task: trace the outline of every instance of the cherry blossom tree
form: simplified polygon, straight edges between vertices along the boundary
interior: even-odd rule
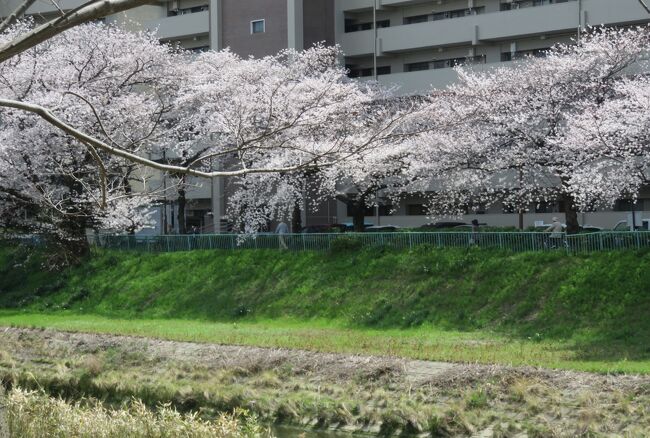
[[[420,132],[423,128],[412,119],[420,104],[420,99],[394,99],[390,91],[373,84],[365,85],[351,82],[355,91],[349,90],[332,100],[326,99],[321,91],[316,93],[318,104],[304,100],[312,91],[313,81],[306,90],[291,90],[290,99],[298,98],[301,102],[281,104],[292,109],[290,117],[281,117],[292,125],[296,122],[295,113],[304,113],[304,120],[292,126],[284,125],[274,127],[278,132],[266,130],[253,133],[252,138],[256,141],[260,139],[271,146],[268,150],[248,151],[248,142],[241,142],[242,158],[268,160],[270,150],[283,151],[274,155],[281,166],[295,166],[296,160],[310,161],[314,163],[299,172],[269,172],[249,174],[232,182],[235,187],[234,193],[229,200],[229,219],[239,227],[243,227],[247,232],[263,229],[271,219],[288,219],[295,215],[296,205],[305,205],[309,208],[316,208],[319,203],[334,198],[345,200],[364,209],[371,202],[370,195],[380,189],[392,195],[399,185],[410,155],[405,149],[405,140]],[[279,101],[280,90],[270,93],[275,97],[248,106],[246,111],[255,111],[257,120],[265,120]],[[359,226],[358,216],[355,222],[363,231],[363,218]],[[236,108],[237,118],[241,118],[241,110]],[[216,108],[209,113],[213,116],[220,110]],[[334,55],[335,48],[325,49]],[[304,66],[314,65],[310,59]],[[324,114],[319,106],[327,108]],[[300,148],[291,146],[294,141]],[[215,126],[212,122],[203,126]],[[243,138],[240,133],[234,138]],[[288,147],[287,154],[282,150]]]
[[[93,24],[77,27],[0,64],[0,97],[50,108],[64,124],[82,127],[90,135],[103,137],[108,144],[117,145],[133,154],[148,154],[152,143],[166,137],[170,129],[164,122],[178,88],[174,75],[184,58],[169,47],[159,44],[154,35],[128,33],[109,26]],[[88,249],[85,237],[87,228],[135,230],[150,221],[146,207],[155,195],[148,190],[148,173],[130,162],[96,148],[92,144],[67,135],[40,118],[18,109],[4,109],[0,116],[0,224],[13,229],[31,232],[43,232],[75,252],[84,254]],[[30,28],[31,22],[20,22],[0,37],[0,41],[7,41]],[[140,186],[139,194],[134,192],[135,186]]]
[[[622,79],[615,84],[611,93],[611,97],[601,104],[588,106],[573,118],[566,136],[567,148],[580,148],[589,157],[590,165],[575,169],[568,183],[574,192],[577,204],[584,208],[588,208],[595,204],[610,205],[614,200],[622,198],[636,199],[641,188],[650,182],[650,78],[643,73]]]
[[[284,207],[291,192],[293,205],[304,195],[299,190],[281,191],[286,181],[297,184],[291,173],[303,175],[337,167],[404,135],[404,120],[408,112],[395,110],[385,89],[351,80],[338,62],[339,49],[319,46],[300,52],[290,50],[260,59],[243,59],[228,51],[210,52],[195,56],[158,43],[149,33],[128,33],[111,26],[92,24],[73,28],[0,64],[0,114],[4,128],[0,140],[4,195],[13,199],[8,205],[40,206],[41,225],[69,230],[61,234],[81,242],[82,230],[89,227],[136,229],[144,223],[144,218],[137,219],[134,196],[142,200],[142,205],[150,201],[152,184],[148,180],[152,169],[164,172],[184,185],[187,177],[231,177],[236,190],[234,209],[246,205],[248,213],[241,213],[246,230],[256,230],[260,221],[254,205],[275,201],[266,210],[267,214]],[[0,44],[28,32],[31,22],[19,22],[1,36]],[[47,217],[74,218],[74,232],[57,220],[44,221]],[[276,196],[265,196],[265,191],[254,190],[250,184],[279,190]],[[28,199],[19,200],[23,193],[32,192]],[[138,179],[138,190],[134,190],[134,179]],[[31,211],[25,218],[36,217]]]
[[[603,168],[601,150],[577,135],[572,125],[586,114],[600,113],[606,105],[627,105],[618,101],[624,94],[615,91],[624,76],[635,72],[643,67],[650,36],[647,28],[621,29],[593,28],[586,34],[578,45],[569,44],[559,45],[549,50],[544,59],[530,58],[515,65],[481,72],[462,67],[458,69],[460,81],[444,92],[434,95],[429,120],[446,120],[449,128],[445,131],[438,130],[429,134],[422,140],[420,171],[432,175],[426,186],[434,214],[459,214],[475,206],[503,202],[521,211],[531,204],[559,200],[564,203],[568,232],[576,232],[578,228],[577,211],[609,193],[609,200],[617,190],[603,189],[603,178],[585,178],[585,169]],[[618,187],[624,183],[609,177],[608,182]],[[617,147],[624,149],[626,145],[618,142]],[[621,117],[620,111],[610,117]]]

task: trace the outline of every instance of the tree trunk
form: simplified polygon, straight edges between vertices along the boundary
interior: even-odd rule
[[[185,208],[186,206],[186,195],[185,190],[179,188],[178,193],[178,211],[177,215],[178,225],[179,234],[186,234]]]
[[[300,202],[296,201],[292,212],[292,216],[291,227],[292,233],[300,233],[302,230],[302,217],[301,213]]]
[[[353,201],[353,228],[355,232],[364,232],[365,228],[364,226],[365,222],[365,201],[362,199]]]
[[[523,231],[524,227],[524,212],[521,210],[519,210],[518,213],[518,228]]]
[[[566,232],[569,234],[577,234],[580,230],[580,226],[578,220],[578,213],[575,207],[574,201],[572,195],[565,195],[563,199],[565,205],[566,227]]]
[[[47,251],[52,253],[47,262],[50,267],[57,267],[75,265],[86,259],[90,256],[90,244],[86,235],[86,223],[85,219],[72,218],[61,222],[60,226],[64,236],[63,238],[55,237],[49,242],[54,246],[54,251]]]

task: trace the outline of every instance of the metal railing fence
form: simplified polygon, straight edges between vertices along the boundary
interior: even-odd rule
[[[451,248],[476,247],[520,252],[533,251],[564,251],[570,254],[613,250],[650,248],[650,232],[602,232],[552,237],[550,233],[530,232],[404,232],[382,233],[284,234],[259,234],[253,235],[217,234],[141,236],[127,235],[96,235],[93,244],[101,248],[155,253],[198,250],[274,249],[296,251],[325,251],[338,248],[387,247],[398,249],[409,249],[424,245],[437,248]]]

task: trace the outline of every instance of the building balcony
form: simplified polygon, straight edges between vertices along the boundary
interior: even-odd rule
[[[413,71],[382,75],[378,76],[378,80],[381,84],[389,86],[398,85],[397,94],[406,95],[421,93],[434,88],[443,88],[457,81],[458,77],[455,68],[436,68],[432,66],[429,70]],[[478,71],[498,67],[506,66],[501,62],[491,63],[478,63],[472,62],[472,69]],[[373,77],[361,78],[358,80],[373,80]],[[474,58],[484,60],[484,58],[479,56]]]
[[[377,29],[379,55],[439,47],[470,44],[476,45],[482,42],[509,40],[531,36],[572,32],[577,29],[579,21],[578,2],[568,1],[564,3],[545,4],[541,6],[470,15],[451,19],[400,25]],[[636,0],[621,0],[614,3],[610,0],[582,0],[582,24],[629,24],[647,21],[647,15]],[[341,47],[347,56],[362,56],[372,54],[374,49],[374,29],[347,33],[339,36]],[[405,2],[382,0],[382,5]]]
[[[166,17],[158,20],[154,20],[146,23],[145,27],[152,30],[157,29],[157,36],[162,40],[176,39],[195,36],[209,33],[209,11],[201,11],[203,12],[192,13],[174,16]]]

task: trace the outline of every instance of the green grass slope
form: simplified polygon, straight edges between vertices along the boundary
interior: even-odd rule
[[[526,337],[538,336],[564,338],[585,337],[596,344],[601,340],[650,346],[650,252],[618,252],[573,256],[557,253],[531,253],[515,254],[478,250],[443,250],[423,247],[416,250],[399,252],[379,248],[330,254],[322,253],[293,253],[268,250],[244,250],[236,252],[206,251],[160,254],[102,252],[80,266],[61,272],[45,272],[37,255],[28,256],[20,249],[0,248],[0,308],[21,308],[39,312],[65,310],[121,318],[167,318],[217,320],[221,321],[282,318],[309,319],[330,319],[354,326],[386,328],[414,327],[427,323],[443,328],[463,330],[488,329]]]

